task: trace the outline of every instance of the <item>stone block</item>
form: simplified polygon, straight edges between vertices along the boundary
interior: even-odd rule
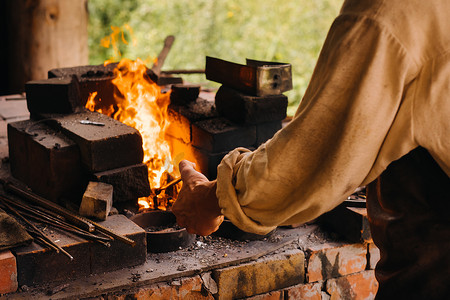
[[[87,183],[81,167],[81,161],[80,152],[76,144],[61,133],[40,122],[31,120],[8,123],[9,155],[12,175],[26,184],[36,193],[52,201],[57,202],[60,197],[75,198],[79,199],[83,193]]]
[[[147,251],[147,244],[145,230],[140,227],[123,215],[111,215],[104,221],[98,223],[107,228],[136,242],[134,247],[117,240],[112,241],[109,248],[97,243],[90,243],[89,251],[90,255],[91,274],[97,274],[134,266],[142,264],[146,261]]]
[[[195,276],[193,277],[188,277],[168,283],[160,283],[154,284],[149,287],[141,288],[137,293],[133,294],[126,295],[127,297],[135,299],[146,299],[156,300],[165,299],[188,299],[209,300],[213,300],[214,298],[212,295],[202,290],[202,284],[201,280],[199,276]]]
[[[273,291],[268,293],[267,293],[250,297],[246,298],[246,300],[285,300],[283,291]]]
[[[199,85],[179,84],[175,84],[171,86],[171,92],[170,97],[171,103],[178,105],[185,105],[196,100],[198,97],[200,92],[201,86]]]
[[[322,298],[322,282],[318,282],[314,283],[301,284],[291,287],[290,287],[284,290],[285,298],[285,300],[294,300],[298,299],[311,300],[321,300]]]
[[[79,83],[76,77],[67,77],[63,78],[54,78],[43,80],[38,80],[30,81],[25,84],[25,88],[27,101],[27,105],[28,109],[31,114],[50,113],[55,113],[66,114],[74,112],[79,108],[83,106],[81,100]]]
[[[368,252],[369,256],[368,263],[369,264],[368,267],[370,269],[375,269],[376,265],[380,259],[380,252],[379,248],[374,245],[376,244],[370,243],[368,245]]]
[[[83,277],[89,275],[90,273],[89,242],[76,236],[56,230],[47,229],[44,233],[75,258],[72,261],[62,253],[58,253],[54,250],[49,248],[45,248],[34,242],[28,246],[18,247],[13,250],[17,260],[18,278],[18,282],[19,286],[31,286],[56,282],[66,282],[73,279]]]
[[[374,299],[378,289],[378,283],[375,277],[373,270],[370,270],[328,280],[326,284],[326,288],[327,292],[331,295],[331,299],[360,299],[369,300]]]
[[[82,216],[91,217],[102,220],[106,220],[112,207],[113,195],[113,186],[109,184],[100,182],[89,182],[85,192],[83,195],[81,203],[79,210],[79,214]]]
[[[253,262],[248,263],[221,269],[217,269],[213,271],[213,276],[218,286],[218,292],[217,299],[233,299],[253,296],[285,288],[286,287],[304,282],[304,255],[302,251],[298,250],[290,250],[283,253],[259,259]],[[281,276],[278,274],[284,274]]]
[[[191,122],[194,122],[210,118],[216,117],[218,116],[215,105],[214,101],[209,100],[199,97],[195,101],[191,102],[186,105],[180,105],[170,104],[169,109],[180,114],[185,117]]]
[[[194,154],[195,160],[199,170],[209,179],[212,180],[216,179],[217,175],[217,167],[220,163],[225,155],[229,153],[228,151],[217,153],[213,153],[192,147],[192,150]]]
[[[166,136],[170,136],[181,140],[185,143],[191,143],[191,123],[188,118],[182,115],[178,112],[172,109],[168,109],[168,116],[169,124],[165,132]]]
[[[275,133],[281,129],[282,127],[282,122],[281,120],[277,120],[277,121],[262,123],[256,125],[256,147],[260,146],[262,144],[273,137]]]
[[[116,270],[141,264],[145,262],[147,251],[145,231],[123,215],[112,215],[105,221],[98,223],[108,228],[135,241],[136,245],[134,247],[116,240],[111,242],[111,246],[107,247],[101,244],[85,240],[72,234],[55,229],[47,228],[45,233],[54,241],[75,258],[71,261],[65,255],[43,247],[33,242],[31,245],[27,246],[14,248],[13,252],[17,258],[18,278],[19,286],[25,285],[30,286],[41,284],[64,282],[74,279],[94,274]]]
[[[338,277],[365,270],[367,265],[367,248],[365,244],[355,244],[325,243],[312,246],[307,249],[309,256],[307,260],[307,278],[308,282],[314,282]]]
[[[103,101],[96,103],[96,109],[100,108],[105,109],[115,103],[114,96],[115,87],[112,83],[112,79],[114,78],[113,70],[117,65],[117,63],[112,63],[105,66],[103,65],[94,65],[59,68],[52,69],[48,71],[48,78],[65,78],[75,76],[79,80],[80,97],[81,105],[84,106],[92,92],[97,92],[96,99],[100,99]]]
[[[366,208],[354,207],[346,207],[345,202],[321,217],[319,221],[325,228],[338,234],[349,242],[356,243],[371,242],[372,240]]]
[[[255,124],[283,120],[286,116],[286,111],[288,103],[288,98],[283,94],[260,97],[247,95],[225,86],[221,86],[218,91],[215,98],[215,104],[219,115],[237,123]]]
[[[48,122],[52,126],[63,131],[63,133],[73,140],[78,146],[80,150],[82,163],[89,172],[94,173],[142,163],[143,157],[142,138],[138,130],[124,124],[105,115],[95,112],[84,110],[83,112],[66,115],[40,115],[45,119],[50,119],[55,122]],[[81,120],[95,122],[105,125],[101,126],[80,123]]]
[[[113,196],[113,202],[124,202],[136,199],[140,197],[145,197],[150,195],[150,186],[148,178],[148,167],[144,164],[135,164],[137,165],[128,166],[116,169],[95,173],[93,176],[95,180],[110,184],[114,187]]]
[[[14,292],[18,289],[17,272],[16,258],[14,256],[9,250],[0,251],[0,295],[2,294]]]
[[[251,147],[255,145],[256,141],[256,126],[249,125],[245,126],[240,126],[235,124],[224,118],[214,118],[196,122],[192,124],[192,145],[198,148],[214,153],[230,151],[238,147]]]

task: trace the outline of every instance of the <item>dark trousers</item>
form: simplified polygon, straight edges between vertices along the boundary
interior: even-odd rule
[[[379,285],[377,299],[450,299],[450,179],[424,148],[418,147],[400,159],[390,164],[380,177],[369,185],[367,191],[367,206],[372,235],[374,242],[381,251],[381,258],[376,267],[375,272]]]

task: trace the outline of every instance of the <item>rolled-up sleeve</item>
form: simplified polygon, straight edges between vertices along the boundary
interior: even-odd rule
[[[230,152],[222,161],[218,168],[217,195],[222,213],[241,229],[263,235],[279,225],[307,222],[330,210],[340,203],[366,180],[378,157],[380,149],[396,117],[403,98],[404,89],[410,79],[411,62],[402,47],[392,35],[371,19],[359,16],[341,15],[335,21],[327,37],[306,93],[293,120],[270,140],[252,152],[241,148]],[[402,144],[402,152],[414,147],[414,141],[407,132],[396,143]]]

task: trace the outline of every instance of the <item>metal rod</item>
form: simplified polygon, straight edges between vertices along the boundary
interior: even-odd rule
[[[16,210],[9,205],[4,201],[0,198],[0,202],[10,211],[18,217],[33,229],[32,232],[39,235],[41,239],[43,239],[47,241],[47,242],[51,244],[64,254],[69,257],[70,260],[73,260],[73,257],[66,251],[61,247],[55,243],[49,238],[38,228],[24,217]]]
[[[46,199],[39,196],[35,194],[21,189],[15,186],[9,182],[4,182],[4,186],[7,191],[11,191],[27,199],[48,209],[60,214],[70,221],[75,223],[79,226],[82,227],[90,232],[97,230],[110,236],[113,238],[123,242],[132,246],[136,246],[136,242],[109,229],[95,222],[89,220],[81,216],[75,214]]]
[[[27,191],[21,189],[15,186],[9,182],[5,182],[4,186],[7,191],[12,192],[29,200],[35,203],[44,207],[60,214],[78,226],[92,233],[95,229],[95,226],[88,220],[80,216],[78,216],[65,209],[54,203],[46,199]]]
[[[163,186],[159,188],[156,188],[154,191],[155,195],[159,195],[162,191],[180,182],[181,181],[181,177],[178,177],[176,178],[170,182]]]
[[[35,208],[31,207],[27,205],[12,201],[9,199],[0,195],[0,199],[12,205],[14,205],[24,210],[29,212],[27,213],[21,212],[25,215],[43,223],[49,224],[72,233],[77,234],[90,239],[101,240],[105,242],[108,242],[112,240],[111,238],[107,237],[98,236],[88,232],[62,220],[55,217],[51,215],[47,215],[46,212],[43,212]]]

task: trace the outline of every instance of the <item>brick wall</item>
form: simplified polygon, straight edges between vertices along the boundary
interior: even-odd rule
[[[371,243],[348,244],[344,243],[319,243],[301,250],[297,249],[291,249],[280,253],[268,255],[248,263],[214,270],[210,272],[165,282],[156,283],[136,290],[100,296],[96,299],[115,299],[119,300],[132,299],[146,300],[169,299],[242,299],[253,300],[330,299],[374,299],[378,286],[373,269],[379,257],[378,249]]]

